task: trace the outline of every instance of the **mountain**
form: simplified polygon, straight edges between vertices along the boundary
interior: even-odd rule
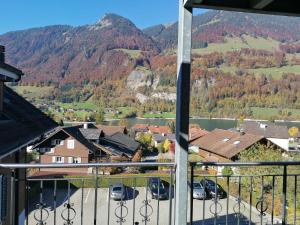
[[[23,79],[24,82],[79,83],[84,83],[106,78],[113,79],[125,78],[136,66],[147,64],[150,57],[170,48],[175,49],[177,42],[177,23],[166,25],[159,25],[147,28],[142,31],[126,18],[113,14],[107,14],[95,24],[78,27],[64,26],[58,25],[6,33],[0,36],[0,44],[7,46],[7,55],[8,61],[22,69],[26,75]],[[300,20],[296,18],[260,15],[219,11],[211,11],[194,17],[193,22],[193,48],[204,48],[211,43],[221,43],[226,42],[226,38],[241,37],[246,34],[253,37],[270,38],[279,42],[294,42],[300,40]]]
[[[192,28],[193,47],[196,48],[205,46],[204,44],[210,43],[223,42],[225,37],[229,37],[246,35],[250,35],[254,37],[261,37],[270,38],[282,42],[296,41],[300,39],[300,19],[295,17],[275,16],[235,12],[221,11],[210,11],[193,17],[193,30]],[[174,48],[177,44],[177,39],[178,23],[167,26],[163,25],[158,25],[144,29],[144,33],[151,37],[158,42],[159,42],[162,48]]]
[[[114,14],[106,14],[103,18],[96,23],[92,25],[78,27],[62,26],[52,26],[21,31],[11,32],[0,36],[0,43],[6,46],[8,61],[22,69],[26,75],[23,79],[23,82],[35,82],[44,81],[70,83],[71,82],[83,82],[93,80],[98,80],[106,77],[117,79],[128,74],[139,62],[137,58],[130,56],[130,50],[135,51],[146,52],[150,54],[157,54],[159,49],[154,41],[140,30],[130,21],[124,18]]]
[[[113,14],[107,14],[93,25],[75,27],[58,25],[12,32],[0,35],[0,44],[6,46],[8,62],[22,69],[26,74],[19,85],[19,93],[29,97],[32,102],[43,106],[52,113],[58,113],[65,117],[65,113],[61,113],[62,104],[72,104],[73,108],[80,110],[84,109],[95,110],[96,106],[103,105],[107,108],[117,109],[114,115],[119,118],[119,112],[125,110],[127,115],[135,115],[137,110],[140,114],[156,111],[173,112],[176,88],[176,63],[177,23],[158,25],[141,30],[126,18]],[[269,119],[264,116],[270,116],[282,119],[300,119],[300,18],[295,18],[220,11],[209,11],[193,17],[193,56],[191,80],[191,114],[198,116],[237,117],[242,116]],[[127,107],[131,107],[134,111],[129,111]],[[266,107],[270,111],[263,111]]]

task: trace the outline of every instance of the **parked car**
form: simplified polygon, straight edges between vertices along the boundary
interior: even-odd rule
[[[206,192],[201,183],[199,182],[194,182],[193,185],[193,198],[198,199],[205,199],[206,197]]]
[[[151,194],[152,199],[167,199],[168,197],[165,186],[164,185],[160,178],[154,177],[150,178],[149,177],[148,188],[148,189]]]
[[[110,197],[115,200],[124,200],[126,197],[126,188],[123,184],[119,183],[121,184],[114,184],[111,188],[111,190]]]
[[[200,182],[205,189],[206,191],[207,197],[215,198],[216,197],[216,193],[215,193],[217,190],[217,197],[222,199],[227,197],[227,194],[222,187],[218,184],[217,184],[213,181],[209,179],[204,179],[200,181]]]

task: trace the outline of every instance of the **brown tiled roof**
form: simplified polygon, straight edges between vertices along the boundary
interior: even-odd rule
[[[16,93],[8,87],[4,86],[4,96],[3,113],[4,115],[3,119],[0,119],[0,156],[10,152],[32,140],[57,127],[58,125],[50,118],[43,113],[30,103]]]
[[[209,132],[198,127],[190,127],[189,130],[189,141],[191,142],[203,136],[208,134]]]
[[[241,152],[243,150],[258,142],[264,137],[251,134],[243,134],[243,133],[226,130],[219,129],[215,129],[210,133],[192,142],[192,144],[199,146],[200,150],[202,149],[215,154],[219,155],[228,159],[230,159]]]
[[[136,124],[131,128],[134,129],[148,129],[149,125],[145,124]]]
[[[267,122],[260,122],[252,121],[248,121],[241,124],[241,127],[240,127],[243,132],[257,135],[262,136],[263,136],[266,138],[276,138],[285,139],[289,138],[288,130],[287,126],[280,126],[273,123]]]
[[[148,128],[151,133],[167,134],[170,134],[171,132],[169,127],[167,126],[149,126]]]
[[[104,134],[110,136],[114,134],[119,132],[122,133],[126,134],[127,132],[126,126],[116,126],[100,125],[96,125],[97,128],[103,131]]]

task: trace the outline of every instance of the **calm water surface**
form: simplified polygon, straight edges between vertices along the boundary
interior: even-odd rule
[[[196,124],[200,125],[200,127],[209,131],[211,131],[217,128],[223,129],[227,129],[236,127],[237,125],[237,121],[235,120],[214,119],[213,119],[190,119],[190,124]],[[126,119],[129,128],[136,124],[140,124],[159,125],[167,125],[168,121],[171,121],[168,119],[145,119],[131,118]],[[300,123],[292,122],[277,122],[276,124],[280,125],[284,125],[290,127],[295,126],[299,128],[300,130]],[[119,120],[114,120],[106,122],[106,124],[111,125],[117,125],[119,124]]]

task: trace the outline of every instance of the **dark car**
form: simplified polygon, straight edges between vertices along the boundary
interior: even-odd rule
[[[166,190],[166,189],[163,183],[160,179],[161,178],[151,177],[153,178],[149,178],[148,187],[148,189],[151,194],[152,199],[167,199],[168,197]]]
[[[218,184],[217,184],[213,181],[209,179],[204,179],[200,181],[200,182],[205,189],[208,197],[215,198],[216,196],[216,191],[217,193],[217,197],[222,199],[227,197],[227,194],[222,187]]]

